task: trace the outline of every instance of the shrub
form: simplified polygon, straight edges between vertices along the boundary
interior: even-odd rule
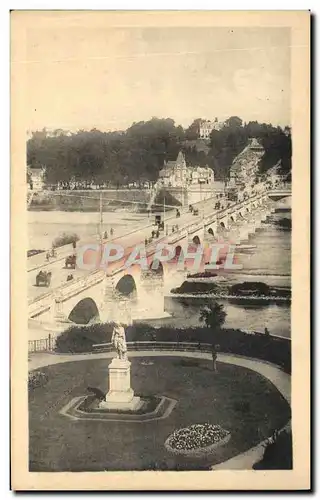
[[[44,385],[48,382],[48,375],[40,371],[33,371],[28,373],[28,390],[33,389],[37,387],[40,387]]]
[[[108,324],[96,324],[85,327],[72,326],[60,334],[56,339],[55,349],[57,352],[72,353],[88,352],[91,351],[94,344],[100,344],[110,342],[112,333],[113,325],[112,323]]]
[[[184,281],[180,287],[175,288],[171,290],[171,293],[183,294],[187,293],[188,294],[198,294],[215,293],[217,290],[217,285],[213,283],[207,282],[196,282]]]
[[[289,374],[291,370],[291,344],[290,339],[281,338],[265,335],[251,334],[235,329],[220,329],[214,330],[204,327],[178,329],[167,326],[157,328],[144,323],[136,323],[126,328],[126,342],[150,341],[169,342],[175,343],[182,342],[196,342],[201,349],[201,344],[219,344],[221,352],[231,353],[265,360],[278,365]],[[105,324],[96,324],[88,326],[72,326],[57,337],[55,351],[63,353],[71,353],[92,352],[94,344],[110,343],[113,326],[112,322]]]
[[[75,243],[78,241],[79,241],[79,237],[77,234],[73,233],[63,233],[63,234],[55,238],[52,243],[52,247],[54,248],[58,248],[68,244]]]

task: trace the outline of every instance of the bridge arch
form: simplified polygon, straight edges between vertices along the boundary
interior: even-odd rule
[[[225,229],[225,225],[224,222],[220,222],[220,227],[223,229]]]
[[[212,228],[210,227],[208,230],[208,234],[209,234],[214,237],[214,232]]]
[[[183,255],[183,250],[181,246],[182,245],[177,245],[175,248],[175,254],[174,258],[177,259],[179,258],[182,253]]]
[[[141,274],[141,278],[142,280],[150,278],[164,279],[164,267],[161,261],[157,259],[151,261],[148,270],[144,270]]]
[[[198,235],[195,235],[192,240],[193,244],[198,246],[202,244],[201,243],[200,239]]]
[[[88,297],[83,299],[78,302],[76,306],[72,309],[68,317],[68,319],[74,323],[79,324],[88,324],[92,320],[96,318],[99,319],[99,311],[96,303],[93,299]]]
[[[149,270],[152,273],[160,277],[163,277],[164,273],[164,269],[163,265],[161,261],[157,259],[156,259],[150,263]]]
[[[230,216],[230,220],[233,224],[235,221],[233,216]]]
[[[118,282],[116,286],[116,290],[119,294],[132,299],[136,298],[137,294],[137,288],[135,280],[131,274],[125,274]]]

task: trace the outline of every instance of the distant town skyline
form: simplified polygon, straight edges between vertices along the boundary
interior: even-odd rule
[[[187,128],[195,118],[224,120],[231,116],[239,116],[244,122],[255,121],[269,123],[283,127],[291,125],[290,114],[290,28],[239,27],[235,28],[205,27],[110,27],[93,29],[67,25],[62,19],[60,24],[54,24],[46,29],[35,26],[28,33],[25,61],[12,61],[26,70],[26,104],[27,130],[58,129],[74,131],[81,129],[126,130],[133,122],[146,121],[153,117],[174,119],[176,124]]]

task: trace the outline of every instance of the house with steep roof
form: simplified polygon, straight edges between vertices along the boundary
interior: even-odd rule
[[[159,184],[166,187],[186,187],[191,185],[200,183],[211,184],[214,182],[214,171],[208,167],[188,167],[185,160],[184,154],[180,151],[175,161],[166,161],[163,168],[159,173]]]

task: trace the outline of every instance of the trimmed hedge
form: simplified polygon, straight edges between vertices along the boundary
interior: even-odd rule
[[[175,343],[182,342],[197,342],[200,348],[202,343],[219,344],[222,352],[231,353],[265,360],[280,366],[287,372],[291,373],[291,343],[289,339],[275,337],[258,333],[254,334],[249,334],[240,330],[230,329],[213,330],[205,327],[178,329],[167,327],[156,328],[144,323],[137,323],[125,329],[127,342],[148,341],[171,342]],[[113,323],[106,324],[96,324],[88,326],[72,326],[57,337],[55,351],[61,353],[72,353],[91,352],[94,344],[101,344],[110,342],[113,328]]]

